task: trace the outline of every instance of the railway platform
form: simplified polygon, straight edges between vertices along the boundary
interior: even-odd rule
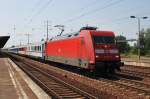
[[[122,58],[122,63],[123,61],[125,65],[139,66],[146,67],[150,67],[150,59],[148,59],[142,60],[141,58],[140,62],[138,59],[126,58]]]
[[[28,77],[25,73],[12,62],[9,58],[4,56],[0,53],[0,99],[51,99],[43,90]]]

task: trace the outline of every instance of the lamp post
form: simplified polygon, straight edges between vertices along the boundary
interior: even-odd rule
[[[140,20],[143,19],[147,19],[149,17],[140,17],[134,16],[130,16],[130,18],[136,18],[138,21],[138,33],[139,31],[138,36],[138,58],[140,61],[140,33],[141,35],[140,31],[140,27],[141,29],[140,24]]]

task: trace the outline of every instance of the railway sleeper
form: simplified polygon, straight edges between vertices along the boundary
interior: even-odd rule
[[[64,92],[72,93],[73,91],[72,90],[68,90],[58,89],[51,89],[57,92],[61,92],[59,91]]]
[[[49,85],[50,88],[59,89],[57,90],[62,89],[68,89],[68,88],[61,86],[53,86]]]
[[[73,91],[69,89],[64,87],[65,88],[55,87],[49,87],[50,89],[57,90],[69,91]]]
[[[69,91],[57,90],[58,91],[54,90],[56,93],[63,95],[77,95],[79,94],[73,91]]]
[[[77,93],[71,90],[66,90],[68,91],[64,90],[55,90],[55,92],[62,93]]]
[[[76,94],[78,93],[71,90],[68,90],[68,91],[61,89],[63,90],[55,90],[56,92],[61,93],[71,93],[69,94],[74,93],[72,94],[76,93]]]
[[[46,83],[46,85],[52,87],[56,87],[56,88],[58,87],[63,88],[67,88],[63,86],[62,86],[59,84],[51,84],[53,85],[49,84]]]
[[[72,98],[79,99],[88,99],[86,97],[82,96],[64,96],[61,98],[66,99],[68,99],[66,98],[71,99],[71,98],[74,99]]]
[[[49,85],[53,85],[51,86],[55,85],[53,86],[59,86],[61,85],[57,83],[52,81],[48,81],[50,82],[45,82],[45,84]]]
[[[81,97],[82,95],[75,93],[57,93],[61,96],[72,96]]]

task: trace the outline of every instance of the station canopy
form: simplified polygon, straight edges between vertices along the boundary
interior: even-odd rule
[[[0,36],[0,49],[3,48],[6,43],[10,37],[11,36]]]

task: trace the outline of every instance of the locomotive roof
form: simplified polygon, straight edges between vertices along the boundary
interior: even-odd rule
[[[77,36],[80,32],[73,32],[75,33],[66,34],[59,36],[54,37],[49,40],[51,41],[60,40],[68,38]]]
[[[102,31],[91,29],[92,30],[85,29],[81,29],[80,31],[68,34],[66,34],[59,36],[54,37],[49,40],[50,41],[63,40],[64,39],[71,38],[77,36],[78,36],[81,31],[86,31],[86,30],[91,32],[95,34],[98,32],[100,32],[104,35],[109,35],[107,34],[112,35],[113,35],[115,34],[111,31]]]
[[[68,34],[66,34],[59,36],[54,37],[49,40],[51,41],[60,40],[73,37],[77,36],[82,30],[96,30],[98,28],[96,27],[90,26],[87,26],[83,27],[77,32],[72,33]]]

